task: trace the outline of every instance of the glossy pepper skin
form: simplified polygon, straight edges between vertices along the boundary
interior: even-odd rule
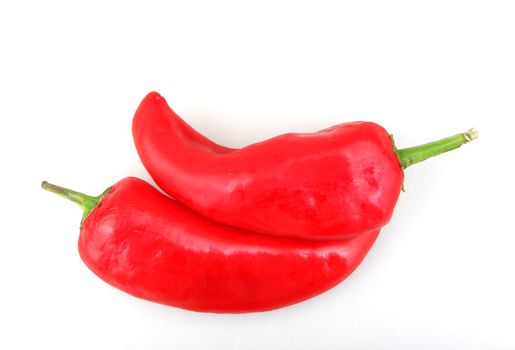
[[[367,122],[357,122],[338,125],[315,133],[295,134],[286,134],[239,149],[233,149],[221,146],[211,141],[193,129],[173,111],[158,93],[152,92],[143,99],[134,116],[132,129],[135,144],[142,162],[159,187],[180,202],[201,214],[216,221],[257,232],[308,239],[345,239],[360,233],[377,230],[389,221],[402,187],[403,172],[389,134],[379,125]]]
[[[262,235],[227,226],[208,220],[160,193],[144,181],[134,178],[127,178],[120,181],[99,197],[91,197],[46,183],[43,187],[86,206],[79,241],[79,253],[85,264],[102,280],[134,296],[156,302],[195,311],[223,313],[237,313],[270,310],[299,302],[324,292],[345,279],[361,263],[380,231],[376,230],[348,240],[336,241],[307,241]]]

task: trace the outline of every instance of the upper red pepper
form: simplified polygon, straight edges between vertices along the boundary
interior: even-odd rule
[[[179,201],[205,216],[224,223],[263,233],[312,239],[341,239],[380,228],[390,219],[402,186],[403,173],[389,135],[384,128],[376,124],[367,122],[357,122],[338,125],[316,133],[296,134],[286,134],[239,149],[233,149],[217,145],[193,129],[171,110],[164,98],[153,91],[145,97],[136,111],[133,123],[133,134],[136,147],[142,161],[152,177],[161,188]]]

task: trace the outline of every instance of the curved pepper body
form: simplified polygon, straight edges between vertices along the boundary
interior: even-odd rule
[[[79,252],[86,265],[104,281],[134,296],[160,303],[196,311],[234,313],[269,310],[296,303],[328,290],[346,278],[362,261],[378,235],[378,230],[367,233],[348,240],[336,241],[307,241],[256,234],[220,224],[206,219],[160,193],[144,181],[133,178],[127,178],[114,185],[83,223],[79,241]]]
[[[239,149],[233,149],[217,145],[193,129],[171,110],[164,98],[154,92],[146,96],[135,113],[133,124],[134,141],[141,160],[158,186],[180,202],[207,217],[220,222],[262,233],[311,239],[344,239],[360,233],[377,230],[389,221],[402,187],[403,173],[389,135],[384,128],[374,123],[357,122],[338,125],[315,133],[295,134],[286,134]]]

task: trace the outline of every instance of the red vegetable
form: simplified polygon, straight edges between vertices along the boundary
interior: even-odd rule
[[[211,141],[193,129],[171,110],[163,97],[153,91],[146,96],[135,113],[133,124],[133,136],[140,158],[154,180],[165,192],[199,213],[216,221],[262,233],[311,239],[343,239],[361,233],[379,229],[389,221],[402,187],[403,179],[403,168],[430,157],[458,147],[476,136],[475,130],[460,134],[429,144],[397,151],[389,134],[379,125],[366,122],[357,122],[338,125],[315,133],[303,134],[286,134],[239,149],[223,147]]]
[[[348,240],[331,242],[302,241],[257,234],[230,227],[205,219],[173,200],[161,194],[144,181],[133,178],[125,178],[96,198],[44,182],[43,187],[77,203],[83,208],[84,212],[79,241],[80,256],[88,267],[104,281],[134,296],[160,303],[197,311],[236,313],[274,309],[302,301],[325,291],[342,281],[359,265],[378,235],[378,229]]]

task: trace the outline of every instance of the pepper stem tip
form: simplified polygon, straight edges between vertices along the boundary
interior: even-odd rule
[[[466,132],[464,134],[467,141],[465,142],[470,142],[477,138],[478,138],[478,132],[475,128],[471,128]]]

